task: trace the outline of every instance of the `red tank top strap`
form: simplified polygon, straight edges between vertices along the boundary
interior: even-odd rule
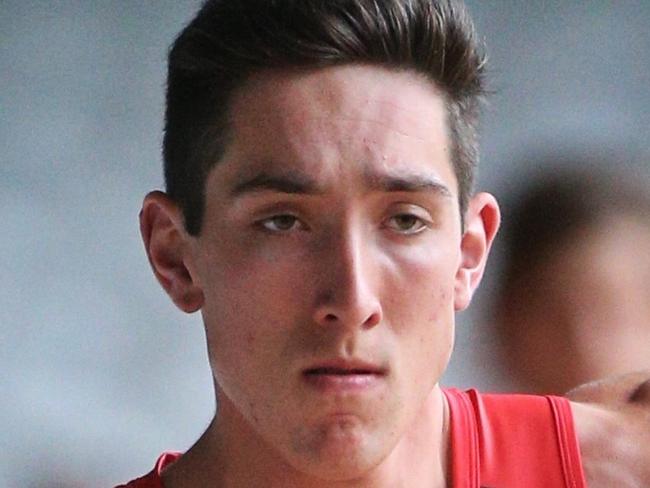
[[[152,471],[146,475],[131,481],[125,485],[120,485],[115,488],[163,488],[161,476],[163,470],[181,457],[181,453],[177,452],[166,452],[159,457]]]
[[[482,487],[497,488],[521,487],[532,488],[586,488],[569,401],[563,398],[526,395],[503,395],[479,394],[476,390],[460,391],[452,389],[444,391],[450,408],[451,432],[451,469],[454,488]]]
[[[449,408],[450,419],[451,471],[452,488],[479,488],[479,455],[478,428],[470,399],[466,394],[456,389],[443,389]]]
[[[567,399],[562,397],[548,396],[547,398],[551,405],[553,411],[554,419],[560,447],[564,473],[567,486],[574,488],[586,488],[587,485],[582,464],[577,435],[574,427],[573,416],[571,409],[570,403]]]

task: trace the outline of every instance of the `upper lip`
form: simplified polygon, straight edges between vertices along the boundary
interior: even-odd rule
[[[373,363],[361,360],[351,359],[333,359],[314,363],[303,370],[303,374],[325,374],[340,375],[367,374],[382,375],[386,374],[386,368]]]

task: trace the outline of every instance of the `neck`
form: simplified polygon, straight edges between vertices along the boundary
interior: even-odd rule
[[[302,472],[290,465],[262,440],[244,419],[237,415],[226,401],[221,401],[219,411],[206,431],[193,447],[162,474],[165,488],[234,487],[264,486],[274,488],[318,488],[326,486],[334,488],[435,487],[451,486],[448,466],[449,436],[449,418],[447,402],[437,384],[424,402],[408,427],[388,455],[377,465],[356,478],[336,481],[316,478]]]

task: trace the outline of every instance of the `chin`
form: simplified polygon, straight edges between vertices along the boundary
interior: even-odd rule
[[[335,481],[352,480],[361,478],[374,468],[380,464],[390,450],[388,439],[384,439],[381,432],[372,432],[357,419],[353,418],[338,418],[293,435],[293,450],[300,463],[299,470],[327,481]]]

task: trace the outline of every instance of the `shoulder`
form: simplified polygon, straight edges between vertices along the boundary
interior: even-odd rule
[[[584,403],[594,403],[606,405],[613,407],[632,407],[650,408],[650,370],[626,374],[621,376],[611,377],[582,385],[568,392],[565,396],[572,401]]]
[[[570,391],[566,396],[570,400],[584,468],[588,483],[591,488],[618,486],[625,487],[650,486],[650,371],[644,371],[611,378],[587,384]]]

